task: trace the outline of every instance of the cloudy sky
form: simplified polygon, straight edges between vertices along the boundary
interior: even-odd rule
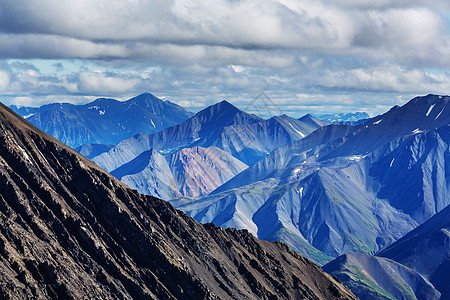
[[[224,99],[251,111],[251,102],[262,93],[274,102],[281,112],[296,116],[306,113],[365,111],[373,115],[383,112],[393,105],[402,104],[414,96],[433,93],[450,95],[450,0],[264,0],[76,0],[0,0],[0,101],[9,104],[37,106],[49,102],[85,103],[99,97],[109,97],[124,100],[144,92],[149,92],[182,105],[194,111]]]

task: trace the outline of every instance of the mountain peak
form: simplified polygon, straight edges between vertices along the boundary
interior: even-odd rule
[[[431,104],[442,103],[446,103],[450,102],[450,97],[445,95],[427,94],[429,95],[423,96],[419,96],[414,98],[406,104]]]
[[[308,113],[300,118],[298,120],[307,124],[317,125],[321,127],[331,124],[330,122],[319,119],[315,117]]]
[[[218,107],[222,109],[228,109],[239,110],[238,108],[226,100],[223,100],[211,106],[212,107]]]
[[[141,94],[126,101],[125,102],[133,103],[150,102],[163,102],[162,100],[152,94],[148,92],[146,92]]]
[[[251,124],[264,120],[254,115],[252,115],[238,109],[237,107],[225,100],[210,106],[197,113],[193,118],[195,118],[199,120],[201,124],[203,124],[204,128],[214,129],[231,125],[238,125]]]
[[[358,112],[360,111],[353,113],[337,113],[325,114],[317,115],[317,118],[321,120],[329,122],[345,124],[348,122],[353,123],[351,122],[355,122],[357,123],[365,119],[369,119],[370,115],[365,112]]]
[[[314,117],[309,113],[306,114],[298,119],[299,120],[305,120],[312,119],[316,120],[318,119]]]

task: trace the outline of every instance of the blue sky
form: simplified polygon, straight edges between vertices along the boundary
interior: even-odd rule
[[[76,1],[56,0],[17,0],[0,2],[0,100],[6,104],[12,104],[36,106],[51,102],[85,103],[102,96],[125,100],[143,92],[149,92],[195,111],[224,99],[251,111],[249,104],[262,92],[271,98],[281,112],[294,116],[310,112],[315,113],[365,111],[373,115],[381,113],[394,105],[400,105],[417,95],[432,94],[450,94],[450,44],[449,25],[450,1],[388,0],[371,1],[365,0],[294,1],[290,0],[213,0],[209,1],[191,0],[152,1],[140,0],[80,0]]]

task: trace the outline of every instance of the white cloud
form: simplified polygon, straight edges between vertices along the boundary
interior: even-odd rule
[[[18,0],[2,3],[0,15],[0,59],[15,59],[25,62],[22,66],[0,65],[0,94],[11,101],[18,97],[34,97],[40,101],[50,101],[51,97],[67,96],[70,101],[82,101],[93,95],[124,98],[148,91],[166,95],[193,108],[227,98],[243,105],[263,90],[291,112],[296,105],[300,111],[308,106],[312,109],[321,110],[327,105],[336,110],[362,108],[374,112],[388,106],[386,99],[404,98],[414,94],[447,93],[450,89],[450,47],[449,20],[450,2],[446,0],[382,0],[378,1],[358,0],[272,0],[268,1],[246,0],[168,0],[131,0],[123,1],[105,0],[91,1],[46,0],[36,1]],[[57,71],[44,71],[32,66],[34,57],[50,60],[49,66],[60,63],[65,66]],[[314,100],[299,102],[298,94],[307,95]],[[73,60],[85,68],[74,68]],[[102,71],[94,72],[95,67]]]
[[[240,73],[246,70],[246,68],[242,66],[238,65],[230,65],[230,66],[233,70],[234,72],[239,73]]]
[[[449,74],[435,74],[419,69],[409,69],[396,65],[383,65],[377,67],[362,69],[364,68],[327,72],[320,82],[321,85],[329,88],[350,89],[364,91],[387,92],[418,93],[423,93],[427,91],[430,93],[447,93],[450,89]]]
[[[8,72],[1,70],[0,71],[0,91],[6,90],[8,88],[10,81],[10,77],[9,72]]]
[[[112,75],[105,74],[101,72],[81,72],[79,75],[79,90],[88,93],[96,94],[98,93],[107,92],[108,94],[113,93],[122,93],[131,91],[134,87],[136,85],[139,83],[140,79],[136,78],[130,78],[118,76],[116,74]]]

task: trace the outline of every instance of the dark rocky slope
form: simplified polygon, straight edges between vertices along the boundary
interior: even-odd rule
[[[73,298],[144,299],[148,298],[171,299],[283,299],[356,299],[349,290],[315,265],[280,243],[270,243],[256,239],[246,231],[220,229],[212,225],[202,225],[162,200],[139,194],[103,171],[90,161],[31,125],[1,104],[0,114],[0,298],[20,299],[33,298]]]

